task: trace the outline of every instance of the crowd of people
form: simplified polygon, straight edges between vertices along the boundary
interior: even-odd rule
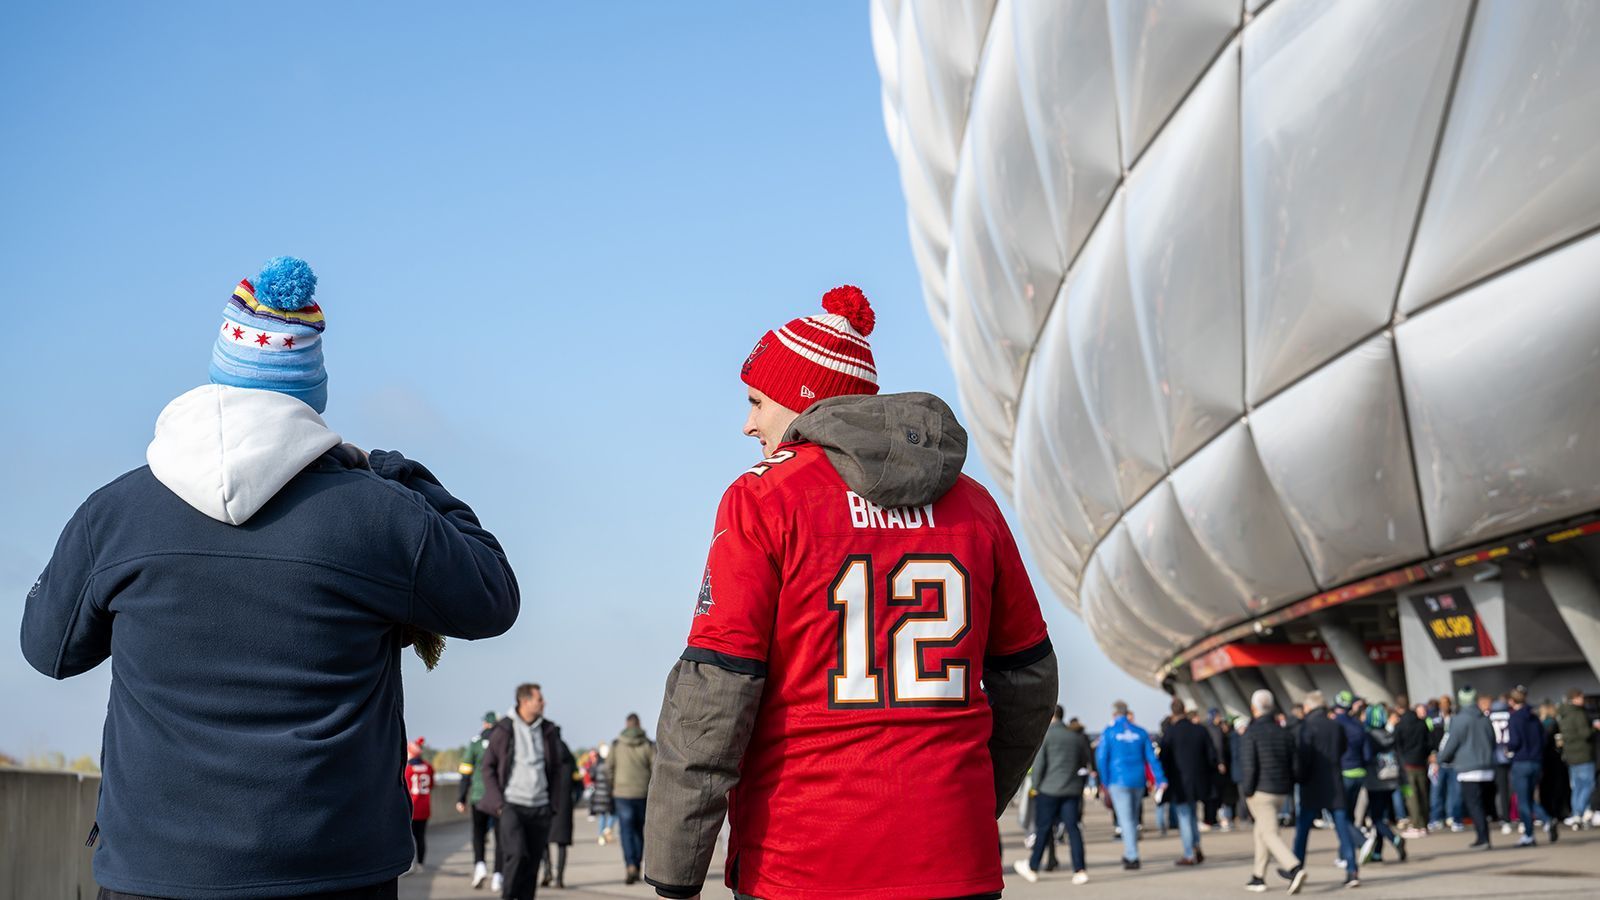
[[[1074,885],[1088,882],[1081,825],[1086,795],[1105,804],[1122,845],[1122,868],[1138,870],[1145,797],[1154,798],[1156,825],[1162,835],[1177,829],[1181,844],[1178,867],[1203,865],[1202,833],[1248,823],[1253,827],[1254,855],[1247,890],[1265,892],[1270,868],[1297,894],[1306,881],[1311,834],[1331,830],[1337,846],[1336,862],[1346,887],[1359,887],[1362,864],[1408,860],[1408,843],[1438,831],[1476,830],[1471,849],[1490,850],[1492,825],[1498,822],[1502,835],[1519,834],[1518,847],[1558,839],[1562,828],[1581,829],[1600,825],[1600,812],[1594,808],[1594,776],[1600,721],[1587,711],[1582,690],[1570,690],[1563,703],[1531,704],[1523,686],[1494,698],[1464,686],[1458,693],[1414,705],[1400,695],[1392,705],[1337,692],[1330,707],[1322,691],[1311,691],[1290,709],[1280,709],[1272,692],[1260,689],[1251,698],[1251,716],[1230,718],[1215,708],[1203,715],[1175,697],[1155,736],[1136,723],[1126,703],[1115,703],[1112,721],[1093,742],[1077,718],[1066,721],[1060,706],[1032,765],[1021,809],[1031,856],[1012,865],[1030,883],[1058,867],[1055,844],[1068,843]]]
[[[1248,724],[1175,705],[1154,739],[1121,703],[1096,745],[1057,706],[1060,665],[1016,540],[992,496],[963,472],[969,437],[947,403],[928,393],[879,394],[870,341],[877,318],[862,290],[845,284],[822,295],[821,309],[765,332],[739,367],[748,406],[743,430],[765,454],[722,494],[684,647],[668,673],[654,744],[633,715],[616,739],[579,761],[549,717],[540,685],[520,684],[505,715],[486,714],[463,759],[457,811],[472,812],[475,887],[492,878],[502,900],[532,900],[541,884],[559,887],[585,789],[603,842],[620,841],[625,882],[645,882],[669,900],[699,898],[726,824],[726,885],[739,897],[998,897],[1004,887],[997,822],[1033,765],[1035,840],[1019,871],[1032,880],[1062,829],[1078,884],[1089,880],[1080,826],[1087,791],[1112,810],[1127,869],[1138,869],[1144,798],[1154,788],[1158,828],[1180,831],[1183,867],[1205,865],[1204,833],[1251,820],[1258,845],[1249,887],[1262,891],[1271,861],[1295,892],[1305,882],[1309,839],[1318,824],[1334,829],[1347,885],[1359,884],[1359,867],[1438,827],[1473,825],[1486,848],[1491,817],[1522,822],[1522,843],[1592,822],[1593,746],[1581,695],[1538,714],[1519,688],[1500,707],[1468,690],[1413,709],[1311,693],[1287,711],[1258,691]],[[288,895],[319,900],[396,900],[400,875],[426,868],[435,771],[405,727],[400,654],[409,647],[432,669],[448,640],[491,639],[513,627],[523,599],[504,547],[428,467],[399,453],[346,445],[321,417],[328,399],[316,278],[304,260],[278,256],[232,290],[213,340],[211,380],[167,404],[143,466],[94,493],[73,516],[25,603],[20,642],[27,662],[54,679],[79,675],[116,656],[96,817],[94,875],[106,900]],[[244,777],[272,759],[275,778]],[[252,823],[250,828],[195,827],[210,822]]]
[[[646,804],[655,751],[636,714],[629,714],[619,736],[576,757],[564,742],[560,727],[544,716],[545,702],[541,685],[529,683],[516,687],[514,704],[506,714],[484,713],[481,729],[462,749],[456,811],[470,815],[473,859],[471,886],[476,889],[488,884],[494,895],[531,896],[535,886],[565,888],[565,872],[573,837],[575,812],[586,800],[589,820],[598,822],[600,846],[620,839],[627,885],[640,881]],[[423,737],[408,742],[404,781],[412,800],[413,865],[405,876],[427,871],[427,830],[437,773],[425,757]]]

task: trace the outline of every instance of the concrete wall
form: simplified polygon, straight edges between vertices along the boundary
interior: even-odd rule
[[[92,851],[84,845],[96,814],[100,778],[69,773],[0,768],[0,864],[0,898],[66,898],[70,900],[92,900],[97,892],[91,865]]]
[[[92,874],[92,850],[84,845],[96,817],[100,777],[53,771],[0,769],[0,898],[55,900],[93,900],[98,890]],[[436,826],[461,821],[468,817],[454,810],[460,780],[451,773],[441,776],[433,797],[431,824]]]

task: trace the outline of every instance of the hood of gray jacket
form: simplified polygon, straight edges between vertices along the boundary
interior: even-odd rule
[[[811,405],[787,430],[784,440],[805,440],[820,445],[852,491],[883,508],[917,507],[936,501],[954,486],[965,462],[968,435],[944,400],[926,392],[881,395],[848,395],[821,400]]]

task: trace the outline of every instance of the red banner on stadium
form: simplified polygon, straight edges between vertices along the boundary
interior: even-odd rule
[[[1322,643],[1293,644],[1281,643],[1236,643],[1222,646],[1197,658],[1190,663],[1193,680],[1198,681],[1237,667],[1262,667],[1269,666],[1334,664],[1335,660],[1331,651]],[[1398,662],[1403,660],[1402,647],[1398,640],[1366,643],[1367,656],[1375,662]]]

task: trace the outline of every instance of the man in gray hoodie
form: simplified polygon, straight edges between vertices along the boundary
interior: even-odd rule
[[[860,290],[843,286],[822,298],[826,314],[799,318],[762,337],[742,368],[751,409],[744,433],[760,440],[767,457],[733,482],[719,508],[685,653],[668,677],[646,825],[644,878],[664,897],[687,898],[699,895],[725,811],[731,823],[726,882],[738,896],[998,897],[1003,886],[996,819],[1015,793],[1043,736],[1057,693],[1056,661],[1037,601],[1010,531],[991,497],[962,472],[967,436],[943,401],[926,393],[879,396],[869,343],[874,316]]]
[[[1477,693],[1471,686],[1463,686],[1458,692],[1460,711],[1452,719],[1440,747],[1438,760],[1441,765],[1453,765],[1468,815],[1474,822],[1477,838],[1469,847],[1487,850],[1491,848],[1486,807],[1487,793],[1494,780],[1494,757],[1495,737],[1491,723],[1478,706]]]

